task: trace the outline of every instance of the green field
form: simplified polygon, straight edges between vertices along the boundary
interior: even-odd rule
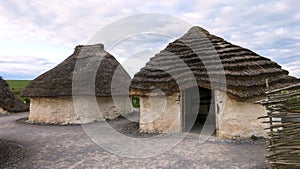
[[[18,98],[24,102],[26,102],[26,104],[29,104],[29,98],[24,98],[20,96],[21,93],[28,84],[29,84],[30,80],[6,80],[7,84],[8,83],[11,90]]]
[[[6,80],[9,85],[11,90],[21,89],[22,90],[27,86],[30,81],[31,80]]]

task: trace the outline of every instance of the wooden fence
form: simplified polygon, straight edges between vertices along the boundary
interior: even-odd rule
[[[266,119],[265,123],[269,123],[269,127],[267,128],[269,137],[269,142],[267,159],[269,162],[272,168],[300,168],[300,83],[291,86],[267,92],[267,98],[258,103],[265,105],[268,111],[268,115],[264,117],[260,117]]]

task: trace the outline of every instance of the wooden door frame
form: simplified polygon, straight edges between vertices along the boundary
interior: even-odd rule
[[[186,125],[186,96],[185,91],[190,88],[188,88],[183,90],[180,92],[181,98],[180,103],[181,109],[180,107],[181,113],[180,112],[181,119],[181,131],[183,132],[187,132],[185,131]],[[215,108],[217,108],[215,91],[211,89],[206,89],[211,91],[211,101],[210,110],[213,106],[214,112],[214,116],[216,131],[216,136],[218,133],[218,128],[217,112],[216,114],[217,109]],[[196,86],[199,88],[202,86]]]

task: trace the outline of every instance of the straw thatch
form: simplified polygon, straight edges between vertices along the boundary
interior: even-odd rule
[[[296,81],[296,78],[288,76],[288,71],[284,70],[276,63],[249,50],[230,43],[221,38],[211,34],[202,28],[198,27],[192,27],[185,35],[171,43],[163,50],[152,58],[133,78],[130,86],[132,95],[138,95],[143,96],[147,95],[154,90],[163,91],[166,95],[170,95],[183,89],[190,86],[192,79],[188,75],[190,70],[199,86],[211,89],[213,87],[218,90],[225,91],[227,85],[227,93],[232,97],[239,100],[248,99],[257,96],[265,95],[266,82],[266,78],[271,89],[288,85]],[[219,57],[221,62],[217,63]],[[221,78],[225,73],[225,78]]]
[[[61,63],[52,69],[41,75],[29,83],[29,84],[22,93],[23,96],[34,97],[46,97],[69,96],[75,95],[102,96],[112,96],[112,90],[114,95],[124,95],[128,94],[128,86],[122,84],[130,83],[131,78],[115,58],[110,54],[104,50],[104,46],[100,43],[95,45],[82,45],[76,46],[74,53]],[[114,85],[110,86],[113,78]]]
[[[0,107],[2,107],[5,111],[10,112],[23,112],[28,111],[28,106],[23,103],[16,97],[14,93],[11,92],[7,83],[7,82],[0,77]]]

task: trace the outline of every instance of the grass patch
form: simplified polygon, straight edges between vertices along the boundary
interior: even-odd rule
[[[29,83],[31,81],[29,80],[6,80],[6,81],[9,85],[11,91],[22,101],[28,105],[29,105],[29,98],[25,98],[20,96],[21,93]]]
[[[6,81],[9,85],[11,90],[20,89],[22,90],[29,84],[30,80],[6,80]]]
[[[140,106],[140,100],[138,96],[133,96],[132,99],[132,104],[134,108],[139,108]]]

